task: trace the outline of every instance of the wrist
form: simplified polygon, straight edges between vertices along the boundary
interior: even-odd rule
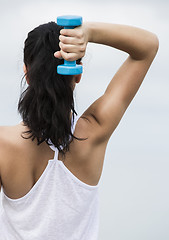
[[[92,42],[92,37],[93,33],[92,28],[92,22],[85,22],[84,25],[86,32],[87,43],[90,42]]]

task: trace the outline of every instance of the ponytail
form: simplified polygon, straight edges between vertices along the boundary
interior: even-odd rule
[[[76,114],[74,107],[74,102],[72,84],[73,76],[57,75],[57,65],[63,64],[64,60],[55,58],[54,56],[54,52],[59,51],[59,35],[62,28],[53,22],[41,25],[30,32],[29,33],[24,45],[24,60],[27,70],[26,76],[29,81],[29,85],[21,95],[18,104],[18,111],[22,117],[25,126],[27,126],[30,130],[22,133],[29,134],[28,138],[21,136],[26,139],[32,138],[32,141],[37,138],[37,145],[40,145],[44,141],[49,145],[51,145],[50,140],[54,145],[64,155],[69,150],[70,136],[78,140],[86,140],[84,139],[76,138],[71,131],[71,123],[70,114],[72,110],[73,122]],[[78,64],[81,60],[80,58],[77,62]]]

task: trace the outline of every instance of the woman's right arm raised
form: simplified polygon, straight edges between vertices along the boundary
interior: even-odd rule
[[[157,37],[154,33],[135,27],[124,25],[107,23],[87,22],[80,27],[71,30],[67,29],[62,30],[62,36],[59,40],[64,40],[61,44],[63,56],[64,58],[67,56],[63,51],[72,52],[67,60],[75,60],[84,55],[85,49],[87,42],[102,44],[121,50],[129,54],[128,57],[111,80],[104,94],[93,103],[89,107],[84,113],[83,116],[87,118],[92,127],[90,133],[93,137],[96,144],[107,141],[110,137],[120,121],[127,108],[137,92],[158,50],[159,42]],[[76,41],[76,36],[79,40],[79,44],[77,48],[73,47]],[[106,61],[106,59],[100,57],[100,61]],[[68,36],[65,39],[63,36]]]

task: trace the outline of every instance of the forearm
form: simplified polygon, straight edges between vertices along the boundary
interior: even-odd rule
[[[88,29],[89,35],[88,41],[91,42],[95,43],[102,44],[113,47],[126,52],[127,53],[134,59],[139,60],[143,59],[152,52],[157,50],[155,49],[158,48],[158,40],[155,34],[145,30],[131,26],[118,24],[105,23],[93,22],[86,22],[85,24],[86,24]]]

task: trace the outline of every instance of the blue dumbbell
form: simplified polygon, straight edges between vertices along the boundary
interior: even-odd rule
[[[57,73],[63,75],[77,75],[82,73],[83,69],[81,65],[77,65],[76,62],[77,61],[68,61],[64,60],[64,64],[60,65],[57,66]],[[57,24],[61,26],[64,26],[64,29],[72,29],[76,27],[76,26],[80,26],[82,23],[82,17],[78,16],[68,15],[64,16],[61,16],[57,17]]]

